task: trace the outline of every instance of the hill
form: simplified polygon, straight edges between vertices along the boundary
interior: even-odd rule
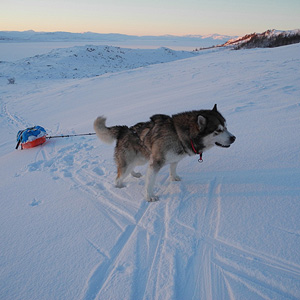
[[[273,29],[274,30],[268,30],[262,33],[255,33],[247,34],[243,36],[230,39],[222,44],[215,45],[208,47],[201,47],[194,50],[195,52],[205,50],[212,49],[216,48],[229,47],[235,50],[245,49],[260,48],[271,48],[283,46],[298,43],[300,42],[300,29],[294,30],[285,31],[281,31]]]
[[[234,49],[238,50],[240,49],[263,48],[270,48],[283,46],[300,42],[300,30],[284,31],[279,31],[274,29],[272,30],[268,30],[260,34],[256,33],[248,34],[242,37],[236,39],[232,39],[221,45],[222,47],[227,46],[234,46]]]
[[[107,73],[111,73],[148,66],[149,65],[163,63],[196,56],[196,52],[180,51],[175,51],[167,48],[151,49],[132,49],[109,46],[97,46],[91,45],[89,46],[79,46],[59,49],[55,49],[46,54],[38,55],[13,62],[0,62],[1,67],[0,74],[0,79],[5,79],[15,78],[16,81],[21,78],[34,79],[38,79],[85,78],[98,76]]]

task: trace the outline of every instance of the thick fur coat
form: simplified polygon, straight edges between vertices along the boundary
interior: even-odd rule
[[[118,126],[106,127],[106,117],[98,117],[94,123],[94,128],[97,135],[103,142],[110,143],[116,140],[115,152],[114,156],[117,167],[116,187],[124,187],[124,180],[130,173],[137,178],[142,175],[134,171],[135,166],[142,165],[149,162],[146,178],[146,197],[147,201],[154,201],[158,200],[153,191],[157,174],[164,165],[170,164],[170,179],[177,181],[181,179],[176,172],[176,168],[179,161],[184,157],[202,153],[215,145],[222,147],[228,147],[237,139],[227,130],[225,118],[218,112],[216,104],[212,110],[204,110],[185,112],[169,116],[160,114],[152,116],[149,121],[145,122],[139,123],[131,127],[123,126]]]

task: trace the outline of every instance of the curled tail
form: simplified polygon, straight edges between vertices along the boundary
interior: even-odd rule
[[[120,129],[123,127],[121,126],[106,127],[106,118],[102,116],[99,116],[94,122],[94,129],[99,139],[104,142],[109,144],[113,143],[113,141],[117,139],[119,135]]]

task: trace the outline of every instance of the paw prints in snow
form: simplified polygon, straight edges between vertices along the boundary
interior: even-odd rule
[[[82,184],[91,186],[91,182],[97,182],[99,176],[105,175],[105,172],[99,166],[100,162],[98,157],[93,157],[90,152],[94,147],[86,143],[78,143],[71,146],[68,146],[61,148],[57,151],[48,153],[46,148],[44,148],[38,153],[37,157],[42,156],[43,159],[36,160],[36,161],[27,165],[26,170],[28,172],[43,171],[50,172],[53,180],[64,179],[72,179],[74,187]]]

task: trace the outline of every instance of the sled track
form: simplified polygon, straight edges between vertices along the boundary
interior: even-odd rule
[[[2,111],[1,113],[4,118],[9,125],[11,127],[15,130],[17,129],[19,130],[30,126],[25,120],[20,117],[16,115],[11,114],[7,107],[7,103],[2,102]]]

